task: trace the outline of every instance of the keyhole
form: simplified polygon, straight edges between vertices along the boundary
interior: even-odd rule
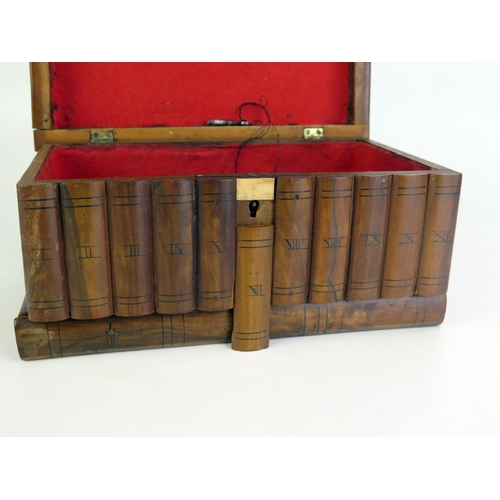
[[[260,204],[259,201],[254,200],[249,203],[249,207],[250,217],[255,218]]]

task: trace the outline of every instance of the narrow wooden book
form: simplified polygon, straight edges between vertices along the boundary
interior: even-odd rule
[[[417,286],[417,294],[423,296],[439,295],[447,292],[451,265],[452,254],[461,188],[462,175],[458,173],[429,174],[429,181],[427,201]]]
[[[190,312],[195,309],[195,212],[194,179],[170,179],[153,182],[153,228],[154,250],[155,296],[156,312],[163,314],[177,314]]]
[[[312,238],[312,250],[308,301],[312,303],[328,303],[343,300],[349,251],[351,221],[354,180],[354,176],[318,176],[316,180],[313,233]]]
[[[347,300],[368,300],[378,298],[379,294],[384,253],[391,182],[391,175],[361,175],[356,177],[351,244],[351,249],[347,295]]]
[[[125,181],[107,181],[108,210],[112,279],[114,312],[116,316],[141,316],[154,313],[153,261],[152,246],[150,188],[150,182],[145,180],[129,180]]]
[[[59,321],[69,318],[69,313],[66,273],[64,259],[64,251],[61,228],[59,196],[57,183],[31,184],[25,184],[19,183],[17,188],[22,250],[25,276],[26,296],[28,307],[28,315],[31,321],[43,322],[48,321]]]
[[[252,351],[264,349],[269,346],[269,328],[271,305],[272,260],[273,250],[273,226],[238,226],[237,231],[235,300],[233,319],[232,348],[239,351]]]
[[[305,304],[307,297],[310,248],[314,199],[314,177],[279,177],[277,183],[275,209],[275,242],[273,264],[272,306],[278,306]]]
[[[409,297],[415,293],[416,281],[426,200],[428,174],[424,173],[413,174],[392,174],[392,183],[389,216],[381,292],[381,298],[396,298]]]
[[[23,310],[15,322],[16,338],[20,357],[25,360],[31,360],[130,350],[231,342],[233,326],[233,311],[215,312],[195,311],[187,314],[171,315],[152,314],[147,316],[127,318],[113,316],[105,319],[82,321],[68,320],[50,323],[32,323]],[[380,299],[368,301],[350,302],[343,301],[329,304],[303,304],[298,306],[278,307],[271,308],[270,323],[270,338],[314,335],[364,330],[434,326],[443,322],[446,306],[446,295],[432,297],[412,297],[401,299]]]
[[[204,311],[218,311],[231,309],[233,305],[233,291],[235,275],[236,219],[236,178],[198,178],[197,183],[199,224],[198,225],[198,309]]]
[[[105,181],[82,181],[76,182],[60,182],[63,229],[67,268],[70,311],[71,317],[75,319],[93,319],[106,317],[113,314],[113,303],[111,281],[111,273],[109,251],[108,226]]]

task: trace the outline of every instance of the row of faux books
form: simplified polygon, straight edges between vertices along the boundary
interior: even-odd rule
[[[236,179],[227,177],[198,177],[139,180],[60,181],[17,186],[29,320],[37,322],[54,322],[69,319],[88,320],[110,317],[136,317],[150,315],[183,315],[197,310],[211,312],[231,310],[234,306],[234,287],[245,267],[237,267],[237,252],[246,249],[270,284],[272,308],[381,299],[442,296],[447,290],[462,175],[453,173],[412,172],[411,173],[303,176],[277,176],[273,222],[245,235],[237,227]],[[262,283],[247,282],[246,286],[251,297],[262,293]]]

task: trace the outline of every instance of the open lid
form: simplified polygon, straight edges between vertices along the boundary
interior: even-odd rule
[[[247,139],[270,119],[274,126],[263,131],[263,139],[275,140],[277,131],[281,139],[300,139],[310,137],[340,138],[368,137],[369,96],[369,63],[31,63],[33,124],[36,150],[45,143],[134,142],[237,141]],[[207,122],[213,119],[250,122],[252,126],[208,126]],[[264,105],[265,109],[249,105],[241,106],[249,101]],[[312,127],[322,127],[320,131],[304,131]]]

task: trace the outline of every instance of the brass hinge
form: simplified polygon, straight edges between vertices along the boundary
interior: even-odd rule
[[[90,144],[103,144],[110,143],[114,142],[114,130],[90,130]]]
[[[303,131],[303,136],[305,139],[314,140],[323,139],[324,137],[324,128],[322,127],[305,127]]]

